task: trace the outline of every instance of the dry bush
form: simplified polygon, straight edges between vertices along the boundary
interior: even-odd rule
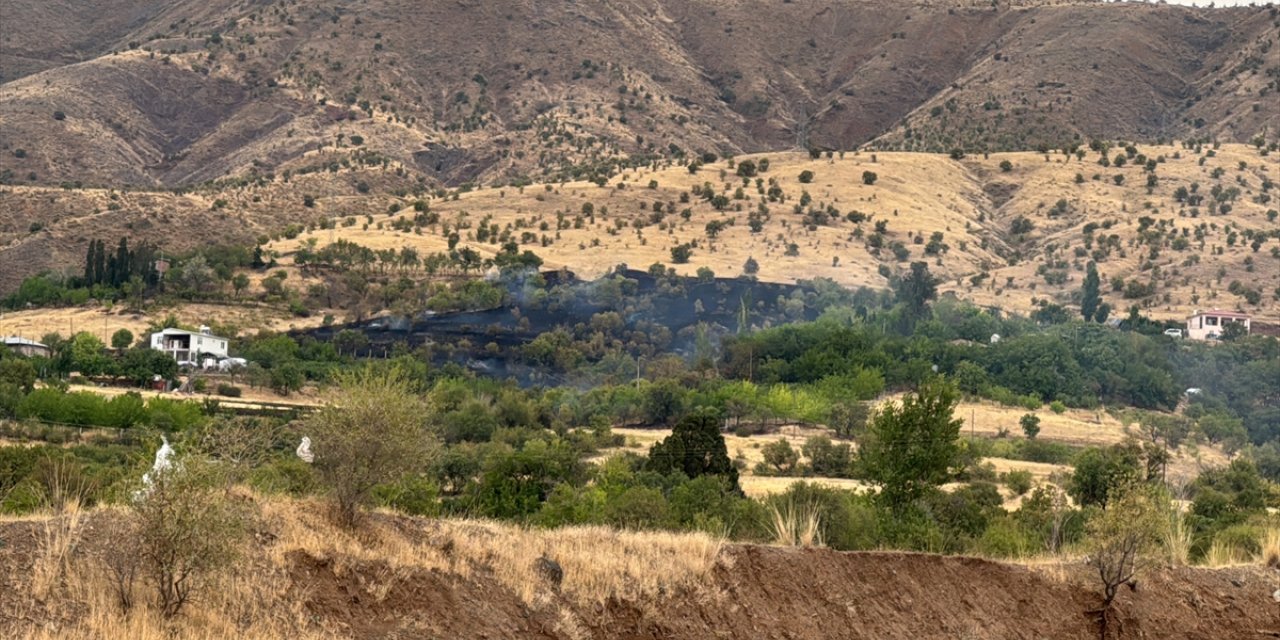
[[[32,571],[32,592],[38,599],[46,600],[55,596],[71,574],[83,527],[84,511],[91,487],[72,461],[52,457],[41,460],[36,469],[42,507],[39,511],[50,515],[42,523],[39,535],[39,550]]]
[[[785,546],[795,546],[810,547],[823,546],[820,509],[812,504],[796,505],[789,502],[782,505],[772,504],[770,508],[770,517],[767,523],[774,543]]]
[[[1165,510],[1163,522],[1164,526],[1161,535],[1161,548],[1164,554],[1162,559],[1172,566],[1186,566],[1189,562],[1193,536],[1192,528],[1178,500],[1169,500]]]
[[[132,576],[140,575],[148,582],[155,597],[155,606],[164,617],[173,617],[219,572],[229,566],[239,555],[249,515],[247,502],[234,497],[225,489],[222,469],[208,460],[195,456],[185,456],[175,461],[168,469],[151,471],[151,484],[132,500],[119,545],[106,560],[107,569],[116,581],[118,601],[125,607],[132,603]],[[125,554],[136,558],[136,566],[115,554]]]
[[[1111,609],[1120,586],[1132,582],[1139,573],[1152,563],[1151,553],[1156,547],[1163,529],[1162,514],[1168,501],[1167,497],[1156,488],[1146,485],[1120,489],[1116,498],[1109,501],[1105,509],[1089,521],[1087,527],[1088,565],[1096,571],[1102,586],[1103,603],[1098,611],[1100,626],[1100,637],[1105,640],[1108,636]]]
[[[1201,564],[1208,567],[1215,568],[1230,567],[1250,563],[1253,559],[1248,551],[1226,541],[1220,540],[1214,540],[1207,551]]]
[[[1262,564],[1267,567],[1280,570],[1280,527],[1268,527],[1263,533],[1260,542],[1261,552],[1259,557]]]
[[[67,503],[60,512],[46,519],[39,530],[38,551],[32,569],[32,593],[37,599],[46,601],[56,597],[73,571],[76,553],[81,541],[84,513],[80,508],[78,503]]]
[[[370,598],[385,598],[420,571],[437,571],[466,579],[476,575],[492,576],[532,608],[554,613],[558,632],[565,637],[585,636],[588,626],[574,611],[595,610],[613,599],[652,603],[654,615],[664,598],[688,594],[713,598],[719,593],[707,588],[712,570],[733,560],[721,554],[723,540],[704,534],[620,531],[602,527],[572,527],[552,530],[530,529],[492,521],[422,520],[375,516],[355,531],[334,523],[324,501],[252,497],[263,517],[259,526],[272,534],[272,542],[240,555],[218,541],[233,538],[204,535],[215,542],[185,539],[183,543],[222,560],[215,566],[205,563],[200,574],[187,573],[199,588],[189,594],[179,616],[167,616],[155,577],[155,554],[141,549],[143,542],[159,549],[156,539],[177,543],[179,527],[162,528],[163,536],[129,528],[144,523],[134,506],[98,509],[86,517],[101,544],[103,563],[71,562],[64,596],[49,604],[50,611],[28,617],[31,625],[21,637],[50,638],[169,638],[202,639],[249,637],[266,639],[333,637],[338,630],[320,627],[290,575],[297,550],[331,561],[338,576],[357,570]],[[227,511],[215,503],[227,497],[218,480],[198,482],[197,499],[163,511],[188,522],[200,518],[204,531],[226,531],[221,516],[208,525],[204,515],[184,513],[186,504],[210,507],[219,514]],[[130,580],[119,578],[108,563],[134,557],[133,606],[122,612],[118,584]],[[177,487],[177,480],[154,488],[150,500],[159,500],[147,515],[162,513],[160,505],[183,501],[155,498],[158,492]],[[559,566],[557,580],[550,579],[538,561],[545,558]],[[168,575],[196,567],[184,553]],[[59,620],[58,625],[35,628],[35,620]],[[390,570],[367,573],[368,564],[385,565]],[[234,556],[236,571],[219,570]]]

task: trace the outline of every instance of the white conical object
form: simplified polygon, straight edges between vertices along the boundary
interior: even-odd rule
[[[153,482],[152,478],[169,469],[172,465],[170,459],[174,452],[166,436],[162,435],[162,446],[157,450],[153,466],[149,472],[145,473],[142,479],[143,488],[134,494],[135,499],[139,499],[144,497],[150,493]]]
[[[314,457],[311,448],[311,441],[309,437],[304,436],[296,451],[296,455],[302,460],[307,463],[313,463]]]

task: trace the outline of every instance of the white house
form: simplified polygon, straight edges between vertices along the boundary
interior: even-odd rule
[[[164,329],[151,335],[150,345],[152,349],[164,352],[180,362],[195,362],[208,358],[220,360],[227,358],[229,339],[213,335],[208,326],[201,326],[199,332],[194,332],[173,328]]]
[[[1250,315],[1229,311],[1212,310],[1210,311],[1198,311],[1188,318],[1186,325],[1186,338],[1201,340],[1214,339],[1220,337],[1225,326],[1231,323],[1242,323],[1245,335],[1250,332]]]

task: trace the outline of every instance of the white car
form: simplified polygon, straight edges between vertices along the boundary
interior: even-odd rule
[[[1175,338],[1183,338],[1183,330],[1178,328],[1169,328],[1164,331],[1163,334],[1170,337]]]

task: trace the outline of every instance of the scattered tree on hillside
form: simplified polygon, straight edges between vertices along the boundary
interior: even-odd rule
[[[1100,280],[1095,262],[1088,262],[1086,277],[1082,288],[1081,313],[1086,322],[1095,320],[1101,303],[1100,286]],[[1096,320],[1101,323],[1105,318]]]
[[[1030,413],[1024,415],[1020,420],[1020,425],[1024,433],[1028,439],[1034,439],[1040,431],[1040,417]]]
[[[692,255],[693,251],[692,245],[688,243],[683,243],[672,248],[670,251],[672,257],[672,261],[677,264],[687,264]]]
[[[960,397],[954,385],[938,377],[926,382],[914,393],[907,394],[900,403],[888,403],[872,417],[868,432],[860,450],[860,463],[867,478],[881,489],[877,498],[894,511],[902,510],[932,489],[948,481],[958,461],[960,450],[957,442],[963,420],[954,418],[953,411]]]
[[[120,350],[128,348],[132,343],[134,339],[133,333],[127,329],[122,328],[113,333],[111,340],[111,345],[113,349]]]
[[[898,280],[895,289],[896,301],[903,306],[905,326],[905,331],[910,332],[915,326],[916,322],[926,317],[929,309],[928,303],[936,297],[938,281],[929,271],[927,263],[923,262],[912,262],[910,273]]]
[[[875,172],[869,171],[864,171],[862,175],[862,180],[865,185],[874,185],[878,178],[878,176]]]
[[[1135,442],[1126,442],[1109,447],[1088,449],[1077,457],[1074,471],[1067,487],[1068,494],[1081,506],[1097,505],[1105,508],[1115,491],[1143,479],[1143,464],[1141,448]]]

